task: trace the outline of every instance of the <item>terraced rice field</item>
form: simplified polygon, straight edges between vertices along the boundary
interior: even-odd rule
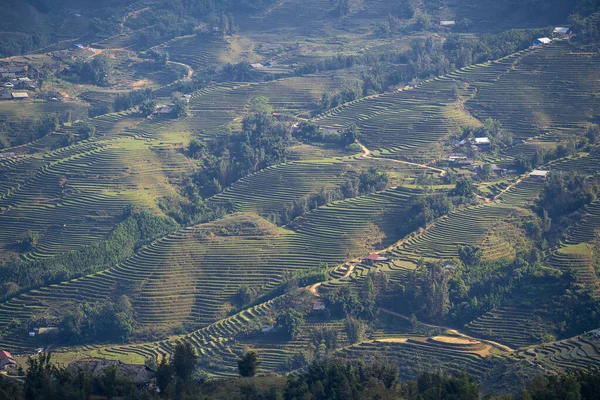
[[[168,52],[171,60],[188,65],[194,70],[201,69],[218,62],[226,61],[228,43],[222,39],[211,36],[191,35],[177,38],[157,47]]]
[[[552,165],[552,169],[567,172],[575,172],[592,176],[596,176],[600,170],[600,154],[591,153],[571,158],[564,159]]]
[[[112,229],[126,206],[133,203],[152,208],[156,207],[154,199],[172,192],[168,180],[186,169],[187,160],[181,155],[172,158],[167,153],[173,150],[157,148],[152,150],[145,142],[128,139],[122,139],[117,141],[101,142],[89,141],[48,153],[14,160],[5,160],[1,166],[3,174],[8,177],[0,197],[0,249],[9,250],[16,240],[28,230],[38,231],[41,236],[40,244],[29,257],[54,255],[102,239]]]
[[[596,78],[600,72],[600,61],[596,58],[582,53],[565,42],[557,42],[529,52],[514,59],[514,65],[494,80],[483,83],[473,82],[479,89],[476,96],[467,102],[467,108],[481,119],[490,117],[498,120],[519,139],[525,139],[548,132],[558,135],[575,132],[584,128],[590,115],[596,115],[600,109],[600,98],[589,94],[600,91],[600,83]]]
[[[461,125],[467,125],[471,123],[470,117],[462,112],[450,97],[454,81],[449,78],[440,78],[425,83],[415,88],[361,99],[341,106],[328,112],[316,120],[319,125],[334,129],[340,129],[355,123],[361,131],[361,140],[370,150],[378,150],[377,154],[381,156],[401,158],[425,162],[438,158],[436,143],[455,131]]]
[[[503,205],[484,205],[455,212],[437,222],[422,235],[416,236],[403,243],[401,247],[394,250],[393,254],[400,258],[417,258],[450,259],[458,256],[458,245],[478,245],[482,244],[491,227],[496,222],[510,218],[515,215],[522,215],[525,211],[519,208],[508,207]]]
[[[408,177],[427,171],[422,168],[376,160],[360,159],[352,157],[299,161],[282,164],[264,169],[254,174],[239,180],[219,194],[213,197],[210,201],[217,204],[231,203],[237,211],[252,212],[267,216],[273,213],[281,213],[287,205],[304,196],[317,193],[321,189],[330,190],[339,186],[352,175],[363,169],[375,166],[388,170],[395,180],[399,180],[403,177]]]
[[[523,350],[517,353],[518,357],[535,363],[548,370],[559,372],[596,370],[600,370],[600,338],[595,333],[588,333],[575,337],[544,345]]]
[[[31,141],[33,136],[38,134],[34,130],[34,125],[31,121],[53,113],[63,114],[70,110],[72,120],[81,119],[87,117],[87,107],[85,103],[78,101],[50,102],[38,102],[26,101],[20,102],[8,101],[0,102],[0,123],[10,122],[13,127],[9,132],[9,139],[16,141],[22,140],[16,144],[25,143]]]
[[[476,377],[482,377],[491,367],[490,360],[480,355],[481,348],[473,345],[459,345],[426,338],[404,338],[398,341],[384,340],[379,340],[372,342],[364,342],[347,348],[339,352],[340,356],[360,360],[378,359],[398,362],[401,377],[407,379],[413,379],[422,372],[442,369],[455,372],[466,371]]]
[[[393,221],[388,215],[403,208],[410,192],[397,189],[349,200],[318,209],[306,215],[293,230],[278,228],[264,220],[247,214],[235,215],[216,222],[195,226],[170,235],[139,251],[134,257],[111,269],[94,275],[30,292],[1,305],[0,324],[6,325],[14,318],[27,320],[31,314],[43,309],[57,309],[71,303],[73,299],[95,301],[126,290],[132,299],[139,324],[151,326],[173,326],[184,322],[196,326],[206,325],[218,319],[222,310],[221,305],[229,301],[240,285],[263,287],[278,283],[285,271],[313,268],[322,262],[336,264],[353,254],[357,255],[367,250],[358,246],[358,238],[365,238],[364,226],[369,227],[368,235],[373,229],[387,231],[387,240],[394,240]]]
[[[471,322],[465,327],[469,333],[480,337],[498,342],[513,348],[526,347],[540,342],[538,335],[545,333],[550,327],[536,318],[536,312],[533,308],[501,307],[488,312]]]

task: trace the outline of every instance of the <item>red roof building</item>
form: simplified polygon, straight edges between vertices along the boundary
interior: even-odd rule
[[[16,367],[17,364],[10,353],[6,351],[0,351],[0,370],[3,370]]]

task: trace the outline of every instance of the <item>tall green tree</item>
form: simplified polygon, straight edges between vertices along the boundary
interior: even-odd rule
[[[251,377],[255,375],[257,369],[260,364],[259,357],[257,353],[253,351],[250,351],[240,358],[237,363],[238,365],[238,369],[240,376],[245,377]]]

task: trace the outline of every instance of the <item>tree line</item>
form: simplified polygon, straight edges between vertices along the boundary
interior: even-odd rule
[[[138,399],[168,399],[207,400],[216,398],[219,393],[227,393],[228,398],[243,400],[284,400],[311,399],[315,400],[348,399],[446,400],[450,399],[477,400],[484,396],[476,379],[465,372],[455,374],[444,372],[422,372],[415,379],[404,381],[399,379],[399,365],[384,358],[367,360],[351,360],[327,357],[313,361],[306,370],[290,375],[286,378],[267,378],[255,377],[260,361],[260,355],[254,352],[248,352],[238,360],[238,368],[241,378],[237,379],[207,381],[205,376],[196,372],[197,354],[190,344],[179,343],[175,348],[169,362],[164,357],[156,367],[155,380],[159,391],[152,391],[135,385],[131,380],[119,373],[116,365],[107,366],[100,374],[93,375],[84,369],[75,370],[58,366],[51,361],[51,354],[42,353],[36,358],[29,358],[27,372],[23,371],[22,382],[0,375],[0,396],[7,400],[77,400],[94,396],[104,396],[109,399],[117,398]],[[522,388],[513,388],[514,394],[503,394],[496,391],[484,397],[491,400],[559,400],[568,399],[589,400],[596,399],[600,386],[600,373],[585,371],[554,375],[541,375],[534,377]]]

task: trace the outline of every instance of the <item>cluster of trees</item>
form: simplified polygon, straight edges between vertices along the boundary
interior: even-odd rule
[[[346,103],[359,99],[363,95],[363,91],[362,87],[358,85],[349,86],[336,93],[332,93],[328,92],[323,93],[320,101],[317,106],[315,113],[320,113]]]
[[[0,57],[2,58],[21,54],[25,54],[45,46],[48,44],[51,39],[46,33],[38,31],[30,34],[10,35],[4,35],[0,41]]]
[[[146,211],[142,211],[135,208],[128,208],[123,215],[123,219],[111,233],[107,239],[95,244],[86,246],[81,249],[46,258],[41,258],[27,262],[20,260],[12,260],[0,265],[0,281],[12,284],[0,286],[0,298],[5,299],[26,290],[59,282],[96,272],[114,265],[131,256],[141,246],[176,229],[177,225],[171,218],[154,215]],[[38,232],[31,232],[32,240],[26,240],[28,247],[35,246],[35,238]],[[19,238],[19,245],[23,246],[22,238]]]
[[[295,69],[295,75],[309,74],[324,71],[348,68],[357,65],[367,65],[372,67],[368,71],[363,73],[360,84],[356,87],[345,88],[338,93],[324,95],[317,108],[320,112],[348,101],[354,100],[358,94],[365,96],[387,91],[399,84],[416,79],[424,79],[448,73],[458,68],[499,58],[504,56],[529,47],[535,38],[545,34],[539,31],[510,30],[502,33],[477,37],[467,37],[463,35],[451,35],[444,41],[439,39],[429,38],[425,40],[415,40],[411,46],[411,50],[404,52],[369,53],[358,56],[337,55],[319,62],[310,64],[305,64]],[[398,64],[407,64],[407,68],[400,68]]]
[[[317,125],[312,122],[304,121],[300,123],[293,129],[292,134],[297,140],[308,143],[327,143],[332,144],[355,151],[360,151],[360,147],[355,141],[360,137],[360,129],[354,124],[352,124],[343,129],[340,133],[337,132],[329,133],[323,130]]]
[[[403,219],[399,224],[398,231],[403,233],[417,230],[421,227],[425,227],[436,219],[450,213],[460,204],[467,204],[471,201],[476,189],[471,177],[465,177],[451,178],[455,184],[455,188],[448,192],[429,192],[434,180],[428,175],[423,175],[416,179],[416,183],[428,192],[424,195],[412,195],[408,202],[408,217]]]
[[[388,307],[407,314],[413,313],[422,318],[439,323],[455,323],[460,326],[497,307],[509,304],[517,293],[525,293],[536,286],[551,285],[553,289],[559,291],[558,286],[562,288],[569,283],[569,278],[561,276],[560,272],[544,266],[529,253],[520,253],[514,260],[504,259],[493,261],[482,261],[480,248],[466,246],[460,249],[460,259],[430,263],[420,260],[415,271],[412,272],[406,285],[399,288],[393,300],[386,303]]]
[[[145,89],[136,90],[123,94],[118,94],[113,102],[113,110],[118,112],[119,111],[126,110],[142,104],[147,101],[151,101],[154,97],[154,93],[152,89],[147,88]],[[151,111],[154,111],[153,107]]]
[[[78,138],[82,140],[86,140],[95,136],[96,130],[95,126],[87,122],[82,123],[77,125],[76,133]],[[60,147],[64,147],[72,145],[76,142],[76,138],[75,134],[71,131],[67,131],[56,144]]]
[[[514,140],[512,133],[504,130],[500,121],[490,118],[486,118],[481,126],[476,128],[472,127],[465,127],[460,129],[459,135],[459,139],[471,139],[477,137],[487,137],[490,141],[489,150],[494,153],[513,144]]]
[[[134,311],[130,300],[126,295],[122,295],[117,302],[113,302],[106,300],[94,303],[83,302],[79,304],[72,310],[66,312],[60,325],[60,331],[62,339],[69,344],[81,344],[97,342],[117,341],[123,343],[128,341],[130,336],[133,331],[135,322],[134,317]]]
[[[162,197],[158,201],[158,205],[165,214],[172,218],[178,223],[182,225],[191,225],[219,219],[233,211],[233,205],[230,203],[222,204],[210,203],[201,196],[199,189],[194,183],[190,182],[181,189],[181,194]]]
[[[101,54],[89,60],[79,60],[72,64],[69,69],[64,71],[65,77],[72,79],[76,77],[79,82],[92,84],[100,86],[110,86],[110,81],[113,71],[113,67],[111,59],[107,55]]]
[[[0,398],[8,400],[75,400],[89,398],[93,395],[105,396],[109,398],[148,399],[148,394],[138,389],[134,383],[118,374],[116,366],[107,367],[102,375],[93,375],[90,371],[81,370],[73,371],[55,364],[51,363],[51,354],[41,353],[38,358],[30,358],[27,362],[27,368],[23,375],[23,382],[0,376]]]
[[[326,358],[314,361],[305,372],[295,375],[289,375],[283,398],[287,400],[304,399],[309,398],[317,400],[336,399],[427,399],[435,400],[448,399],[475,400],[480,398],[479,386],[476,380],[465,373],[456,376],[433,373],[424,373],[415,381],[409,381],[402,384],[399,380],[399,371],[397,365],[382,360],[368,362]]]
[[[242,125],[242,132],[222,136],[207,146],[198,146],[197,142],[193,143],[193,148],[188,147],[188,153],[202,159],[203,165],[201,170],[193,176],[193,181],[203,196],[207,197],[219,192],[225,187],[245,176],[269,166],[285,162],[287,155],[287,148],[292,142],[292,130],[289,124],[275,121],[272,116],[264,113],[255,113],[244,118]]]
[[[239,359],[238,368],[243,381],[232,379],[205,383],[195,372],[197,358],[193,347],[188,344],[178,344],[169,362],[163,358],[157,368],[156,379],[160,394],[136,387],[128,378],[118,373],[116,366],[108,366],[101,375],[94,375],[82,369],[75,371],[52,364],[50,354],[41,353],[38,358],[30,358],[22,382],[0,376],[0,395],[7,400],[71,400],[100,396],[108,398],[147,399],[165,398],[170,399],[212,399],[216,387],[220,393],[228,393],[228,398],[243,400],[349,399],[365,399],[442,400],[447,399],[478,400],[482,396],[477,380],[465,372],[454,374],[439,372],[422,372],[414,380],[400,381],[398,365],[385,358],[365,361],[356,361],[326,357],[313,361],[305,371],[288,375],[284,385],[266,385],[253,377],[260,362],[256,352],[249,352]],[[524,388],[517,388],[517,394],[488,394],[485,398],[494,399],[537,400],[572,399],[589,400],[596,399],[600,386],[600,376],[597,372],[587,371],[559,375],[539,376],[530,380]]]
[[[581,14],[577,13],[570,16],[569,21],[570,26],[576,36],[573,40],[575,43],[591,47],[595,49],[600,41],[600,12],[596,12],[584,18]]]
[[[528,171],[554,160],[576,154],[578,149],[583,148],[580,146],[585,146],[585,141],[580,141],[578,145],[574,140],[571,140],[565,144],[560,144],[553,149],[549,149],[537,148],[533,154],[518,154],[515,158],[515,166],[520,172]]]
[[[592,179],[579,175],[574,172],[567,173],[553,172],[546,182],[536,202],[535,209],[538,218],[527,221],[524,227],[528,235],[540,250],[544,251],[562,241],[566,230],[581,217],[581,212],[585,206],[596,200],[599,189],[597,183]]]
[[[555,172],[551,174],[544,187],[537,202],[538,207],[541,215],[547,215],[552,219],[556,219],[571,214],[586,205],[596,200],[599,189],[597,183],[573,172],[566,173]]]

